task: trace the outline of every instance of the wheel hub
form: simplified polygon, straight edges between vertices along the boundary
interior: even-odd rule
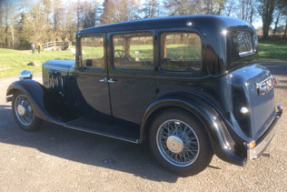
[[[21,104],[17,106],[17,111],[20,116],[24,116],[26,114],[26,110],[24,106]]]
[[[184,144],[182,140],[182,139],[177,136],[171,135],[173,136],[170,136],[168,137],[166,142],[167,144],[168,149],[174,153],[180,153],[182,152],[184,148]]]

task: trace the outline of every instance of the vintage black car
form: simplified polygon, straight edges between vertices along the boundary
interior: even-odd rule
[[[257,158],[266,148],[274,135],[274,128],[282,112],[282,107],[274,105],[274,86],[278,80],[271,75],[269,70],[255,61],[257,50],[257,38],[254,28],[246,22],[236,19],[217,16],[203,15],[199,16],[182,16],[132,21],[95,27],[81,30],[76,33],[76,52],[75,61],[61,60],[46,61],[43,65],[43,84],[31,80],[32,74],[28,71],[23,71],[20,76],[20,80],[11,84],[7,91],[7,100],[12,102],[13,113],[16,121],[23,130],[34,131],[39,128],[42,120],[65,127],[141,144],[145,139],[149,142],[151,150],[157,160],[167,169],[181,175],[191,175],[200,172],[209,164],[214,153],[223,160],[238,165],[243,165],[249,160]]]

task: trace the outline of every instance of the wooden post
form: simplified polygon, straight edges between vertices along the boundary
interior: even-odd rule
[[[130,54],[130,38],[126,37],[124,37],[124,45],[125,57],[128,58],[129,58]]]
[[[164,40],[163,53],[163,58],[166,58],[166,39]]]

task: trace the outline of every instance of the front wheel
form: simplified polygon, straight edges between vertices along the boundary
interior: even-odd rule
[[[209,164],[211,160],[213,154],[209,140],[205,129],[199,121],[194,117],[190,114],[179,110],[174,110],[161,113],[155,119],[152,124],[149,137],[151,150],[154,155],[159,162],[167,169],[177,174],[185,176],[192,175],[196,174],[205,169]]]
[[[22,93],[18,92],[13,95],[12,106],[13,114],[16,121],[20,128],[26,131],[35,131],[39,128],[42,121],[42,120],[35,116],[33,110],[33,109],[26,95],[25,95]]]

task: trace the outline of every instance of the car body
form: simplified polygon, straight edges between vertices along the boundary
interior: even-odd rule
[[[254,28],[246,22],[236,19],[217,16],[199,15],[197,16],[184,16],[139,20],[101,26],[81,30],[76,33],[76,56],[75,61],[62,60],[51,60],[43,64],[43,85],[31,80],[28,71],[22,74],[22,80],[12,83],[7,91],[8,101],[14,101],[13,108],[17,123],[23,128],[29,130],[29,126],[21,124],[21,117],[25,124],[26,115],[54,123],[69,128],[88,132],[136,143],[141,143],[146,139],[150,140],[151,149],[158,160],[168,169],[179,174],[185,175],[196,174],[205,168],[210,161],[213,153],[223,160],[238,165],[244,165],[248,160],[259,157],[268,145],[273,137],[276,123],[282,113],[282,107],[274,105],[274,92],[273,88],[277,83],[277,78],[273,77],[269,70],[255,61],[257,52],[257,37]]]

